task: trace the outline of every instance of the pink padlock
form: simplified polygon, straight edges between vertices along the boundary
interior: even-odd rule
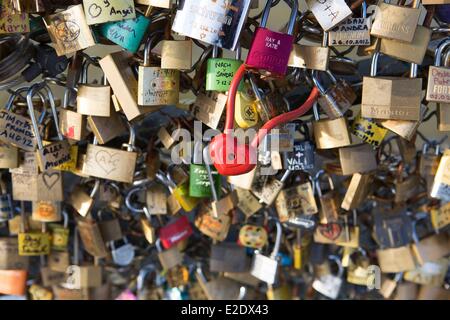
[[[293,34],[298,8],[298,0],[291,0],[291,9],[292,9],[289,21],[288,30],[287,34],[269,30],[266,26],[273,0],[267,0],[263,13],[260,25],[256,30],[255,35],[246,60],[247,69],[252,69],[266,76],[275,78],[284,76],[287,70],[289,58],[293,45],[294,38]]]

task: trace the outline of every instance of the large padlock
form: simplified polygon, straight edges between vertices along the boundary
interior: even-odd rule
[[[287,30],[287,34],[274,31],[271,30],[266,27],[272,3],[272,0],[268,0],[265,6],[259,27],[257,28],[245,63],[247,67],[266,76],[277,77],[281,77],[286,74],[288,63],[294,40],[293,34],[298,8],[298,0],[293,0],[292,2],[291,13]]]

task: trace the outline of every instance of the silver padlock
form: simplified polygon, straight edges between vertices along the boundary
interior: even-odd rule
[[[314,289],[323,295],[331,299],[336,299],[338,295],[341,288],[343,282],[342,277],[344,270],[342,266],[341,261],[338,256],[330,255],[329,259],[336,263],[338,267],[338,275],[328,274],[324,275],[319,278],[314,280],[312,286]]]
[[[130,243],[128,241],[126,237],[124,237],[123,240],[124,244],[120,246],[116,247],[115,242],[115,241],[111,242],[111,252],[114,263],[120,266],[128,266],[133,260],[135,256],[135,251],[134,246]]]

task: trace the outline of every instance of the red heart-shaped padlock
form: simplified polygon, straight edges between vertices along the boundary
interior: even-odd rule
[[[210,144],[209,150],[212,161],[219,174],[228,176],[245,174],[254,169],[256,165],[256,150],[248,145],[246,144],[238,144],[237,138],[226,134],[221,134],[215,137],[214,137]]]

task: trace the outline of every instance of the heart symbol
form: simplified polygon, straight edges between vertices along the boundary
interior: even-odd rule
[[[43,175],[43,181],[46,186],[48,189],[52,189],[55,184],[57,183],[60,178],[60,176],[59,172],[51,172],[53,173],[44,172]]]
[[[212,161],[219,174],[228,176],[233,175],[239,175],[247,173],[254,169],[256,165],[256,150],[247,144],[240,144],[239,146],[236,138],[226,134],[222,134],[215,137],[212,141],[209,148]]]
[[[105,150],[101,150],[96,153],[95,158],[96,161],[100,168],[104,170],[104,172],[108,175],[113,171],[117,169],[117,162],[120,160],[118,159],[113,160],[115,159],[113,158],[119,155],[116,153],[111,154],[107,151]]]
[[[321,224],[318,226],[319,230],[320,233],[325,237],[333,241],[337,239],[341,233],[342,229],[340,225],[337,223],[330,223],[326,224]]]
[[[96,18],[97,17],[101,14],[102,10],[102,8],[96,4],[95,3],[91,5],[88,10],[89,14],[92,18]]]

